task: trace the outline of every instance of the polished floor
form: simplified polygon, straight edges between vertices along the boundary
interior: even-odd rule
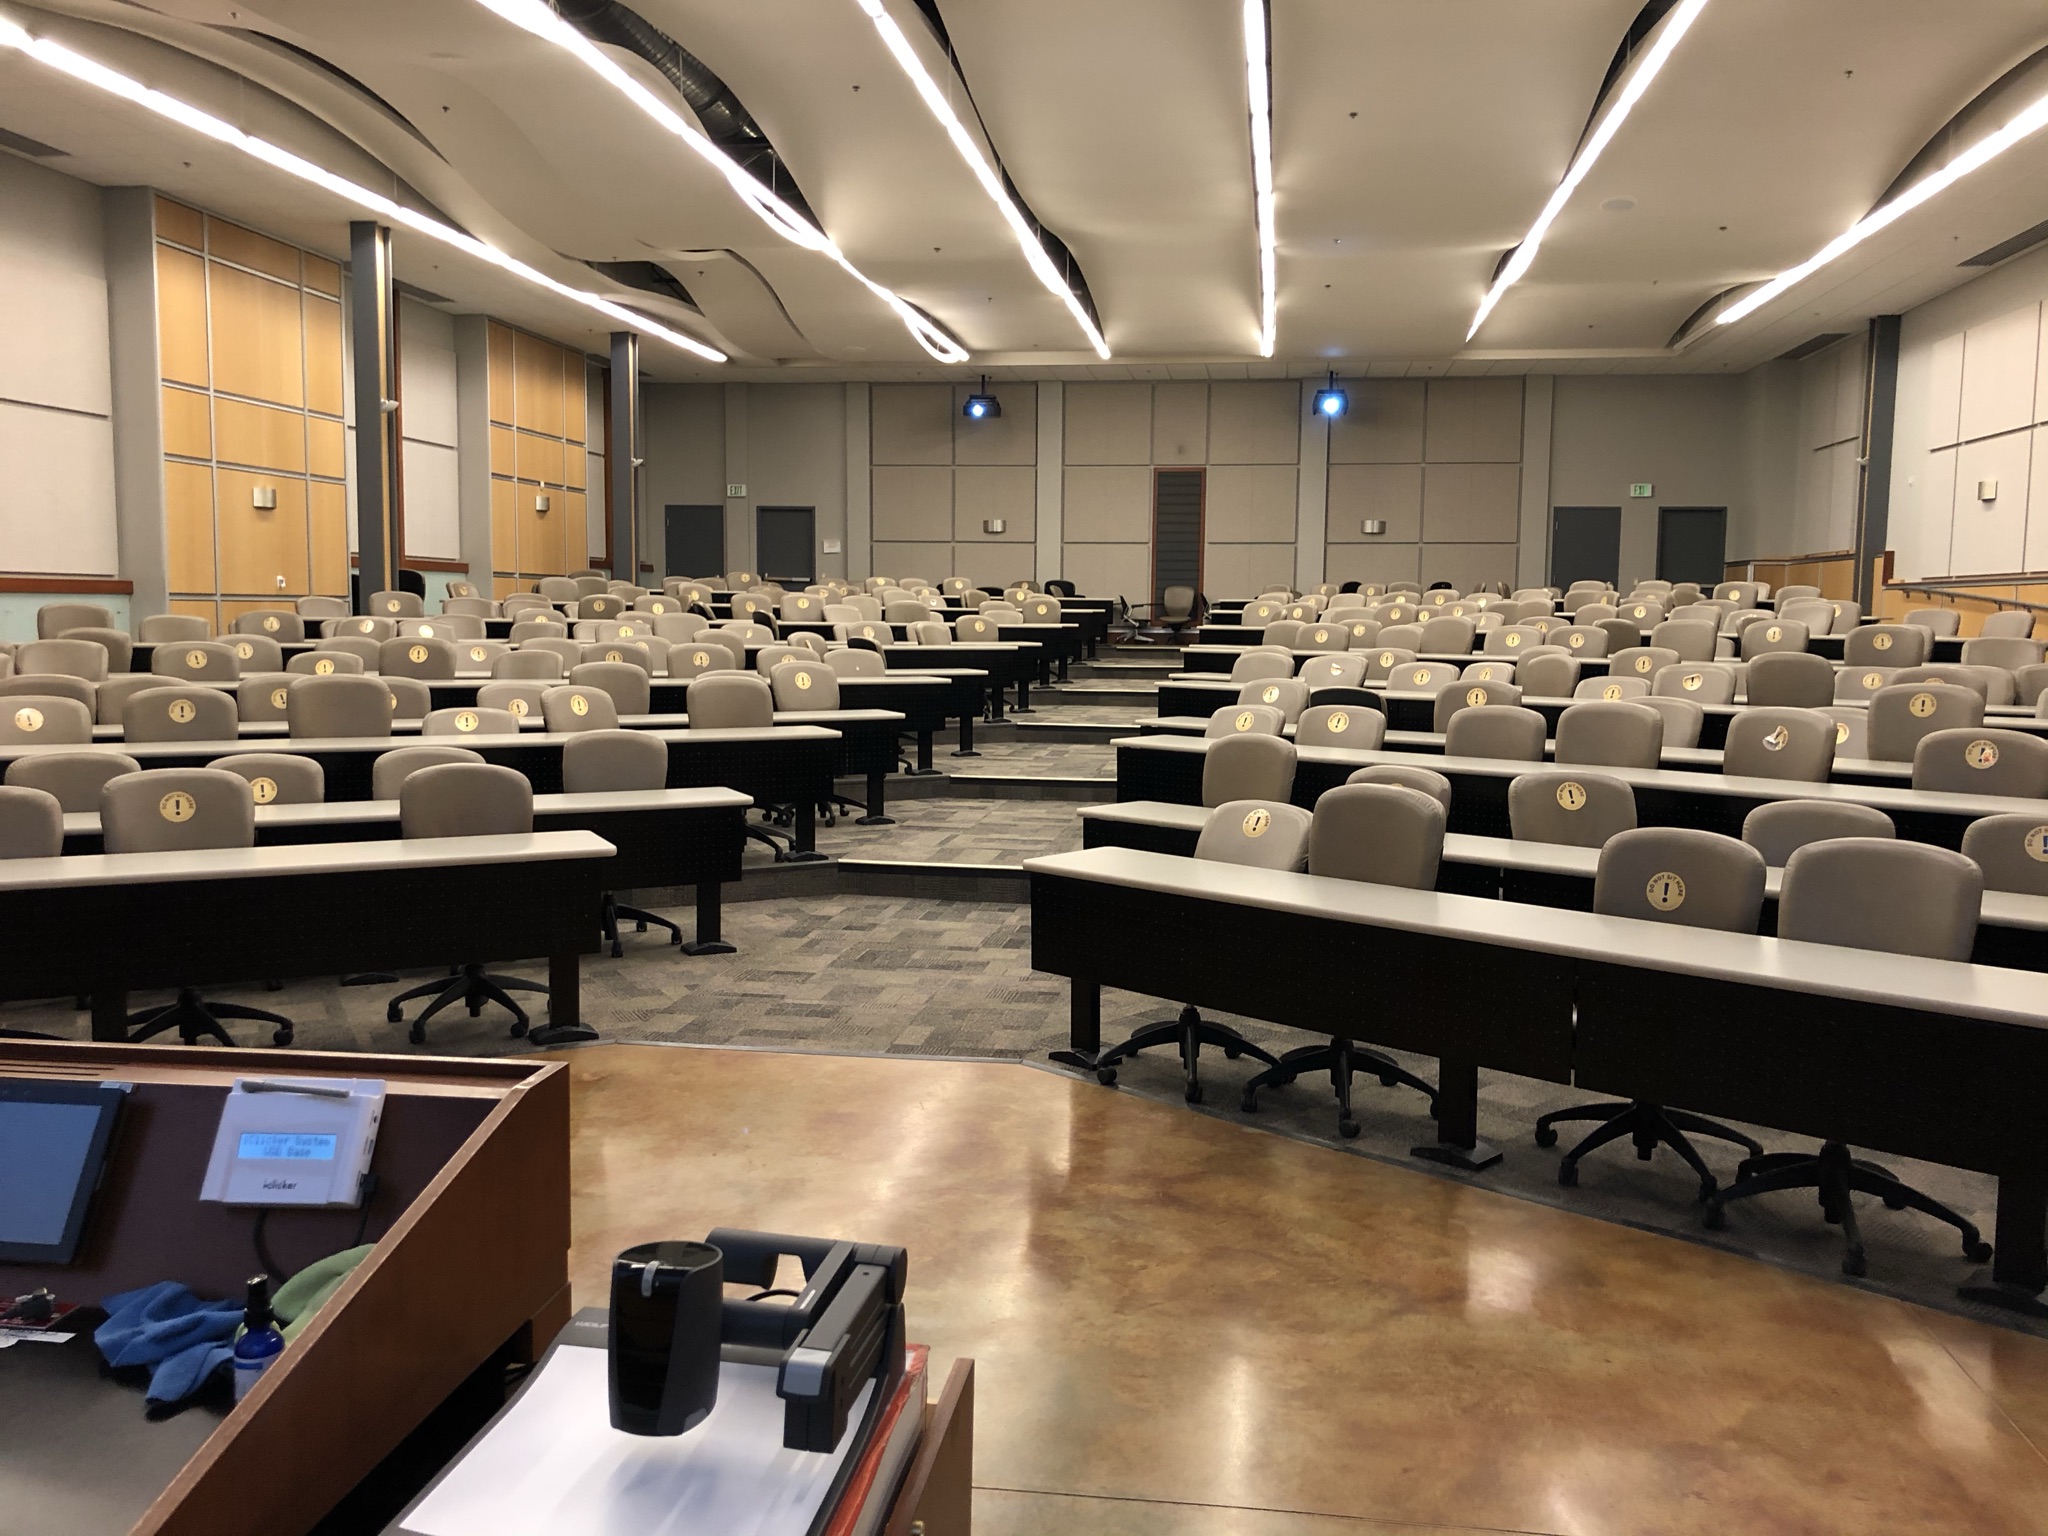
[[[2048,1532],[2048,1343],[1702,1248],[1263,1133],[1024,1066],[623,1045],[567,1053],[576,1078],[573,1275],[579,1303],[602,1302],[609,1256],[628,1244],[727,1224],[900,1243],[910,1248],[912,1334],[933,1345],[936,1369],[960,1354],[977,1359],[976,1519],[979,1536],[1224,1536],[1368,1536],[1490,1531],[1606,1536]]]

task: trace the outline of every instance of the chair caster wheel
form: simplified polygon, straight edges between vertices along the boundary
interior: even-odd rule
[[[1553,1127],[1539,1125],[1534,1132],[1535,1145],[1546,1148],[1556,1145],[1558,1140],[1558,1134]]]
[[[1240,1059],[1242,1052],[1240,1048],[1229,1046],[1224,1046],[1224,1054],[1226,1059],[1234,1061]]]
[[[1398,1078],[1391,1074],[1384,1074],[1379,1077],[1380,1086],[1387,1088],[1392,1088],[1396,1086],[1398,1082]]]
[[[1203,1101],[1203,1088],[1198,1084],[1193,1084],[1184,1089],[1184,1102],[1193,1105],[1200,1105]]]
[[[1703,1215],[1703,1224],[1707,1229],[1717,1231],[1722,1230],[1726,1227],[1725,1209],[1710,1203]]]
[[[1851,1250],[1844,1255],[1841,1266],[1843,1274],[1855,1277],[1864,1277],[1867,1272],[1867,1263],[1865,1255],[1861,1250]]]
[[[523,1038],[528,1033],[528,1025],[526,1021],[520,1020],[511,1024],[508,1030],[509,1037],[513,1039]]]
[[[1098,1083],[1107,1086],[1114,1085],[1117,1080],[1117,1072],[1114,1067],[1098,1068],[1095,1073]]]
[[[402,1008],[395,1003],[387,1007],[387,1022],[394,1023],[402,1022],[403,1017]]]
[[[1346,1139],[1354,1139],[1359,1136],[1361,1129],[1360,1123],[1354,1119],[1346,1118],[1340,1118],[1338,1122],[1339,1134]]]
[[[1255,1094],[1248,1092],[1241,1097],[1241,1112],[1248,1114],[1258,1113],[1258,1108]]]
[[[272,1041],[273,1047],[287,1047],[293,1044],[294,1032],[292,1028],[281,1028],[273,1032]]]
[[[1900,1211],[1907,1208],[1905,1200],[1889,1197],[1884,1197],[1881,1202],[1888,1211]]]
[[[1578,1167],[1575,1163],[1565,1162],[1559,1164],[1557,1175],[1557,1182],[1564,1187],[1577,1187],[1579,1183]]]
[[[1993,1245],[1981,1240],[1973,1244],[1965,1245],[1964,1256],[1967,1261],[1980,1264],[1989,1262],[1993,1256]]]
[[[412,1045],[423,1045],[426,1040],[426,1033],[423,1025],[415,1023],[408,1031],[408,1039]]]
[[[612,958],[622,958],[624,953],[622,942],[616,941],[611,945],[610,953]]]

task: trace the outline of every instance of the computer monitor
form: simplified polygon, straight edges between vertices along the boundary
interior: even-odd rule
[[[0,1263],[70,1264],[76,1255],[124,1094],[122,1090],[101,1085],[0,1078],[0,1226]]]

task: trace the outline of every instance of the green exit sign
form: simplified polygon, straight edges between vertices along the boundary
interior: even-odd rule
[[[1643,499],[1650,498],[1653,494],[1653,485],[1648,482],[1631,483],[1630,490],[1631,498]]]

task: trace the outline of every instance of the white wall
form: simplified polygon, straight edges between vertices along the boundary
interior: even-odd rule
[[[411,299],[399,299],[399,339],[405,540],[407,556],[452,560],[462,558],[458,454],[460,446],[455,323],[452,317]]]
[[[0,374],[0,569],[17,574],[116,575],[119,559],[114,485],[107,277],[100,189],[10,156],[0,155]]]
[[[2048,297],[2048,251],[2036,251],[1909,312],[1902,318],[1889,537],[1899,579],[1973,578],[2048,571],[2048,370],[2042,369],[2044,302]],[[1995,495],[1980,498],[1983,482],[1995,482]]]

